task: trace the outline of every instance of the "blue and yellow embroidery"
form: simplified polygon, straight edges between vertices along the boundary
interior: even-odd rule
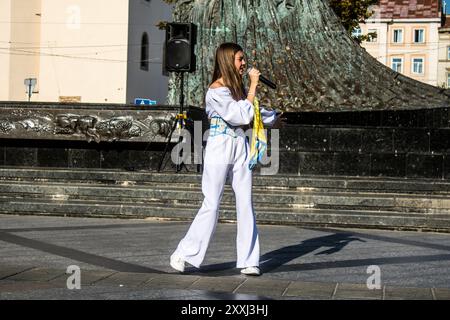
[[[213,117],[211,118],[210,131],[209,136],[212,137],[224,134],[228,135],[234,138],[238,137],[238,136],[232,127],[231,129],[230,126],[220,117]]]

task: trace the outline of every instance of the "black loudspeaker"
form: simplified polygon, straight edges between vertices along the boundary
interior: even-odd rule
[[[166,35],[164,53],[164,71],[169,72],[195,72],[196,68],[196,59],[194,49],[196,43],[197,29],[196,25],[191,23],[168,23],[166,27]]]

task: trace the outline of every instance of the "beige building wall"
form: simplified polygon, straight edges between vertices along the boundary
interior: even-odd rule
[[[370,32],[376,31],[378,37],[372,41],[374,42],[368,42],[366,41],[361,44],[366,50],[366,51],[380,62],[386,65],[387,63],[387,30],[388,25],[381,23],[370,22],[370,23],[361,24],[360,26],[362,34],[367,34]]]
[[[42,9],[43,13],[41,27],[41,57],[40,61],[41,69],[39,101],[74,101],[98,103],[125,103],[128,32],[128,1],[118,0],[42,0]]]
[[[2,64],[9,63],[9,84],[7,100],[19,101],[28,100],[26,89],[23,81],[27,78],[39,78],[39,52],[40,38],[41,0],[14,0],[9,2],[10,11],[9,18],[5,21],[10,21],[9,29],[10,33],[9,56]],[[40,90],[36,86],[35,91]]]
[[[2,22],[0,32],[0,100],[11,100],[24,101],[28,99],[24,82],[25,78],[37,78],[37,85],[30,101],[110,103],[133,103],[135,98],[149,98],[163,105],[166,101],[168,77],[162,75],[162,49],[166,33],[155,26],[160,21],[171,21],[172,7],[160,0],[0,0],[0,17]],[[144,32],[149,38],[149,70],[141,70],[141,42]]]
[[[450,72],[450,59],[449,55],[450,47],[450,28],[442,28],[439,32],[439,53],[438,76],[438,83],[440,87],[450,88],[449,78]]]
[[[10,61],[10,42],[11,30],[9,21],[11,20],[11,0],[2,0],[0,3],[0,21],[5,21],[0,23],[0,88],[0,100],[9,100],[9,77],[10,69],[9,71]]]
[[[387,66],[392,67],[392,58],[401,58],[403,62],[403,69],[401,73],[416,80],[432,85],[438,86],[438,61],[439,41],[438,30],[440,23],[440,19],[419,19],[415,20],[409,19],[402,19],[386,21],[381,20],[370,21],[365,24],[360,24],[364,34],[368,33],[370,29],[378,29],[378,41],[372,42],[363,42],[362,45],[368,52],[378,60]],[[422,74],[417,74],[413,72],[413,58],[423,58],[424,64],[423,66],[424,70]],[[414,43],[414,29],[423,29],[425,34],[425,43]],[[394,43],[394,30],[402,30],[404,40],[400,43]]]

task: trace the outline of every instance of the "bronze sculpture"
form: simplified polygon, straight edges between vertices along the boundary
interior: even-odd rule
[[[278,84],[278,89],[274,91],[263,87],[260,98],[265,105],[292,112],[307,111],[331,112],[340,111],[403,110],[446,107],[450,106],[450,91],[422,83],[397,73],[377,61],[349,36],[328,4],[328,0],[180,0],[175,2],[174,20],[180,22],[192,22],[198,25],[198,37],[196,49],[198,72],[186,76],[186,102],[191,105],[203,106],[204,94],[210,80],[214,50],[223,41],[232,41],[241,44],[246,52],[253,52],[247,59],[266,74],[274,78]],[[178,85],[175,79],[172,75],[169,86],[169,104],[175,104],[178,99]]]

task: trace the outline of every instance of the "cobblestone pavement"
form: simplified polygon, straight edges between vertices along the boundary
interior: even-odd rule
[[[289,226],[260,225],[262,277],[241,276],[235,266],[236,244],[236,226],[232,223],[219,224],[201,269],[188,268],[183,275],[173,271],[168,264],[169,256],[189,226],[189,222],[150,220],[127,220],[60,217],[0,215],[0,300],[24,300],[56,299],[109,300],[113,299],[142,300],[335,300],[343,299],[386,300],[400,299],[450,300],[450,234],[352,229],[324,229]],[[80,278],[80,289],[76,288],[76,275]]]

